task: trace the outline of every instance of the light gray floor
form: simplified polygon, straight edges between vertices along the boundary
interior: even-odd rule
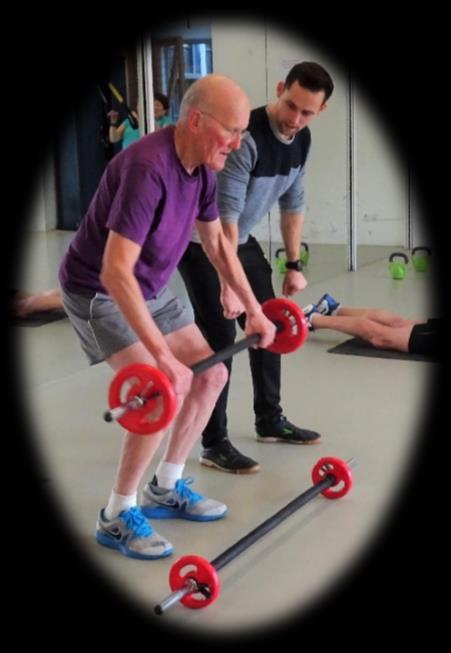
[[[433,365],[419,362],[334,355],[326,350],[348,337],[334,332],[311,334],[304,348],[283,358],[283,409],[290,420],[323,433],[322,443],[311,447],[257,443],[254,438],[250,373],[245,352],[235,357],[229,414],[230,430],[234,445],[263,464],[260,474],[239,477],[201,467],[197,461],[200,448],[197,444],[186,465],[186,475],[196,476],[196,490],[228,503],[230,515],[220,522],[207,524],[166,520],[153,525],[174,543],[175,555],[169,559],[148,562],[132,560],[98,545],[93,537],[96,515],[109,496],[121,441],[121,428],[103,421],[111,372],[104,363],[89,369],[67,319],[37,328],[18,328],[19,350],[30,416],[35,426],[34,441],[43,459],[43,470],[64,514],[70,515],[72,532],[85,553],[126,597],[152,613],[153,606],[168,594],[168,572],[176,558],[191,553],[212,559],[311,485],[310,471],[318,458],[327,455],[356,459],[353,490],[339,502],[317,497],[220,572],[222,588],[219,599],[206,610],[189,610],[178,604],[162,617],[167,624],[176,624],[202,632],[220,631],[233,633],[268,625],[295,610],[300,613],[347,575],[380,532],[417,445],[417,424],[425,406],[423,396]],[[334,265],[332,249],[313,247],[306,275],[310,284],[298,301],[301,306],[318,299],[327,290],[346,304],[381,306],[411,317],[428,316],[432,311],[428,297],[429,276],[409,270],[406,280],[396,282],[389,277],[385,258],[354,273],[343,272],[342,259]],[[22,283],[27,290],[56,286],[56,267],[72,233],[33,234],[27,243]],[[281,277],[275,276],[276,287],[280,289]]]

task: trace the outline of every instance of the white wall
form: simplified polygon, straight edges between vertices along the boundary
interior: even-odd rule
[[[265,30],[251,23],[230,21],[221,20],[217,23],[213,21],[211,31],[212,38],[213,72],[228,75],[242,86],[245,90],[253,107],[265,104],[268,100],[267,90],[266,43],[266,37]]]
[[[53,165],[49,158],[42,162],[42,167],[36,176],[34,189],[30,200],[29,211],[29,216],[26,222],[28,231],[48,231],[56,228],[57,222],[56,197],[55,179]]]
[[[314,120],[310,127],[312,135],[312,144],[305,182],[306,204],[304,238],[307,242],[336,243],[347,243],[347,200],[346,196],[347,182],[347,133],[346,118],[347,106],[346,81],[337,65],[308,42],[301,42],[278,31],[269,29],[267,36],[267,55],[268,83],[270,91],[270,100],[275,100],[277,83],[284,80],[294,64],[303,61],[315,61],[325,67],[333,78],[335,88],[325,111]],[[275,207],[271,212],[272,240],[280,241],[279,228],[279,211]]]
[[[356,201],[357,241],[359,245],[374,244],[380,245],[407,246],[407,223],[409,206],[407,166],[401,161],[398,152],[385,133],[383,124],[376,113],[362,96],[357,91],[355,105],[356,171]]]
[[[276,82],[284,79],[289,69],[298,61],[313,60],[324,65],[334,79],[335,88],[326,110],[311,124],[312,148],[306,178],[306,208],[304,240],[314,243],[345,244],[347,240],[350,201],[348,185],[350,176],[349,161],[349,85],[345,74],[338,62],[333,61],[306,39],[297,38],[278,30],[260,25],[218,20],[212,24],[213,71],[226,74],[240,83],[249,95],[253,107],[276,99]],[[383,126],[358,93],[354,99],[355,117],[355,146],[356,156],[354,174],[356,180],[355,199],[358,244],[386,245],[407,245],[408,194],[406,177],[401,164],[393,150]],[[272,209],[269,226],[265,219],[252,233],[261,240],[280,241],[278,209]]]

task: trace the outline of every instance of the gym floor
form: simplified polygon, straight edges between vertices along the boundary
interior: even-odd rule
[[[33,425],[32,443],[42,460],[42,473],[81,551],[128,601],[152,615],[154,605],[169,595],[168,576],[171,565],[180,555],[197,554],[211,560],[312,485],[310,471],[320,457],[328,455],[354,460],[352,492],[337,502],[318,496],[220,571],[222,590],[217,601],[204,610],[190,610],[178,604],[160,618],[170,625],[193,629],[198,633],[240,633],[268,626],[293,613],[300,614],[344,580],[381,533],[418,443],[418,424],[425,408],[425,387],[434,368],[433,363],[331,354],[327,350],[349,337],[335,332],[311,333],[305,347],[283,358],[283,410],[291,422],[322,432],[322,442],[313,446],[257,443],[254,437],[251,381],[246,353],[235,356],[229,404],[230,437],[237,448],[262,463],[261,472],[246,476],[228,474],[202,467],[198,462],[200,446],[196,445],[188,460],[184,475],[196,477],[195,490],[229,504],[229,515],[222,521],[201,524],[180,520],[153,521],[155,528],[174,543],[174,556],[157,561],[132,560],[97,544],[94,535],[97,514],[109,496],[121,443],[121,427],[102,421],[112,373],[105,363],[89,368],[67,319],[36,328],[16,327],[18,350],[30,420]],[[306,276],[310,284],[297,301],[301,306],[318,299],[326,291],[349,306],[380,306],[410,317],[431,316],[429,274],[410,271],[404,281],[393,281],[388,274],[386,252],[382,247],[379,260],[363,266],[355,273],[344,272],[344,249],[313,246]],[[58,263],[73,233],[56,231],[32,234],[24,245],[22,287],[31,291],[55,286]],[[146,480],[150,479],[159,458],[157,454]],[[276,289],[281,289],[280,277],[275,276]],[[176,279],[175,288],[184,291]]]

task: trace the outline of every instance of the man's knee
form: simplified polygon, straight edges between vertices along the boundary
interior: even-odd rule
[[[371,344],[376,348],[381,349],[400,349],[400,344],[397,339],[398,332],[399,330],[394,328],[372,323],[370,330],[370,336],[368,339]]]
[[[199,374],[195,376],[196,389],[203,393],[213,389],[216,391],[221,391],[226,384],[228,379],[228,371],[224,363],[219,363]]]
[[[380,334],[373,334],[371,338],[369,340],[372,345],[376,348],[383,349],[387,349],[391,348],[391,343],[390,339]]]
[[[388,340],[386,332],[386,328],[382,326],[378,323],[369,319],[364,319],[364,336],[367,341],[373,346],[377,348],[386,348]]]

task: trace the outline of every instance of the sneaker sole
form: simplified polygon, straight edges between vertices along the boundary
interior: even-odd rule
[[[173,551],[172,547],[166,550],[159,554],[150,555],[142,554],[126,548],[122,543],[114,541],[100,533],[96,533],[96,541],[101,545],[110,549],[118,551],[124,555],[135,559],[146,560],[154,560],[167,557],[172,555]]]
[[[199,460],[200,464],[201,464],[212,469],[217,469],[224,472],[244,475],[249,474],[255,473],[259,471],[261,467],[259,463],[254,466],[249,468],[229,469],[221,466],[208,459],[200,458]]]
[[[266,443],[271,443],[280,442],[288,444],[311,445],[317,444],[321,441],[320,437],[314,440],[290,440],[289,438],[275,437],[270,436],[266,437],[256,435],[256,441]]]
[[[141,506],[141,510],[146,517],[150,519],[182,519],[192,521],[197,521],[201,522],[214,521],[224,518],[227,514],[228,510],[225,510],[222,514],[216,515],[197,515],[170,509],[163,506],[149,507]]]

